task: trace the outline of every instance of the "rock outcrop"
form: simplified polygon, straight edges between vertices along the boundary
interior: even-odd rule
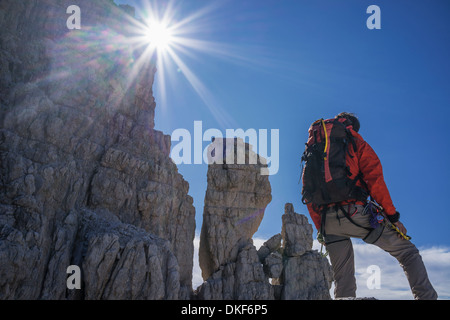
[[[206,193],[202,229],[200,240],[199,260],[205,282],[196,290],[196,298],[205,300],[216,299],[238,299],[253,300],[274,299],[297,300],[330,299],[329,291],[332,279],[331,270],[327,260],[316,251],[312,251],[312,227],[305,216],[295,213],[292,203],[285,204],[285,213],[282,217],[282,231],[268,240],[257,250],[253,244],[252,237],[259,227],[266,207],[271,200],[271,187],[267,176],[260,174],[265,166],[265,159],[261,158],[253,153],[251,146],[238,139],[216,139],[208,149],[210,162],[208,166],[208,185]],[[245,150],[245,163],[236,164],[239,142]],[[219,157],[219,163],[214,162],[218,152],[224,157]],[[253,165],[249,162],[251,158],[255,160]],[[226,157],[230,153],[234,153],[232,157]],[[230,145],[234,147],[230,151]]]
[[[240,139],[215,139],[209,152],[221,153],[225,155],[232,153],[233,157],[223,157],[221,163],[212,163],[208,164],[207,181],[207,187],[204,206],[203,221],[200,237],[199,261],[204,281],[208,278],[222,266],[230,262],[235,262],[240,249],[246,245],[258,228],[263,218],[266,206],[271,200],[271,188],[267,175],[261,175],[261,169],[267,166],[261,158],[253,152],[251,146]],[[238,161],[238,153],[244,154],[243,161]],[[250,162],[252,158],[256,160],[254,164]]]
[[[323,257],[316,250],[312,250],[312,227],[305,216],[295,213],[292,204],[287,203],[285,207],[285,213],[282,217],[282,233],[275,235],[269,239],[257,250],[250,239],[245,244],[240,246],[236,258],[228,257],[227,262],[221,265],[196,291],[196,299],[209,300],[235,299],[259,300],[331,300],[330,290],[333,279],[331,267],[327,259]]]
[[[285,300],[329,300],[331,297],[329,292],[333,279],[331,268],[327,259],[321,256],[316,250],[312,250],[313,239],[312,236],[312,227],[305,216],[294,212],[293,206],[290,202],[285,205],[285,212],[282,218],[282,233],[273,237],[266,242],[258,251],[262,263],[267,277],[272,278],[272,283],[274,287],[275,298]],[[282,244],[278,241],[281,235],[282,240]]]
[[[266,206],[271,200],[271,188],[267,175],[261,175],[261,169],[267,167],[265,161],[252,151],[252,147],[241,139],[220,139],[214,140],[208,149],[209,161],[207,176],[208,182],[205,198],[203,221],[200,238],[199,261],[205,283],[197,291],[197,299],[207,300],[216,299],[261,300],[273,298],[273,291],[266,278],[255,247],[252,241],[252,236],[257,230],[263,218]],[[218,153],[223,157],[216,161]]]
[[[204,300],[230,299],[247,300],[265,300],[273,298],[273,291],[266,278],[255,247],[252,240],[252,236],[257,230],[263,218],[266,206],[272,200],[270,183],[267,175],[261,175],[261,169],[267,167],[265,160],[252,151],[252,147],[241,139],[228,139],[216,138],[208,148],[208,186],[206,190],[202,229],[200,236],[199,260],[203,278],[205,282],[197,290],[196,298]]]
[[[168,299],[189,298],[192,288],[193,242],[195,227],[193,200],[188,194],[188,186],[169,157],[170,137],[154,129],[155,103],[152,90],[155,68],[152,58],[140,59],[142,50],[129,44],[134,32],[131,17],[109,0],[91,1],[84,0],[76,1],[82,12],[82,30],[68,30],[66,9],[72,1],[21,1],[5,0],[0,3],[0,90],[0,299],[62,299],[67,298],[106,299]],[[74,295],[66,290],[66,268],[70,265],[81,266],[83,277],[82,294]]]
[[[285,206],[285,214],[282,215],[282,230],[281,234],[283,242],[284,255],[291,257],[300,256],[312,249],[313,241],[312,235],[313,231],[312,227],[305,216],[295,213],[292,204],[288,203]]]

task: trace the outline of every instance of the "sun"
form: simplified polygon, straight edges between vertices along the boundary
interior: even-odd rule
[[[181,77],[185,78],[204,103],[207,108],[220,123],[229,122],[232,118],[221,109],[214,96],[207,86],[189,66],[187,62],[192,58],[197,59],[205,55],[210,55],[228,60],[235,59],[234,53],[236,48],[205,38],[211,31],[211,19],[208,15],[218,9],[221,5],[219,1],[210,1],[206,6],[193,10],[183,7],[184,2],[175,0],[159,1],[143,0],[136,18],[130,16],[129,20],[132,24],[132,36],[128,39],[128,43],[137,50],[129,73],[130,83],[150,64],[155,64],[156,70],[155,80],[158,84],[155,94],[158,95],[160,105],[165,106],[168,86],[176,81]]]
[[[146,31],[146,37],[149,43],[149,45],[159,51],[166,51],[170,46],[173,42],[174,39],[172,30],[166,23],[160,22],[154,22],[149,25]]]

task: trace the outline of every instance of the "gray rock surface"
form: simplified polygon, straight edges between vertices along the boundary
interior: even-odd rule
[[[200,300],[272,300],[274,297],[273,289],[265,276],[255,248],[250,241],[248,244],[240,248],[235,262],[230,262],[223,265],[215,272],[197,289],[196,298]]]
[[[263,262],[267,256],[271,253],[276,251],[281,247],[282,235],[280,234],[276,234],[266,241],[263,244],[258,250],[258,255],[260,259],[261,262]]]
[[[170,243],[130,224],[125,224],[110,217],[100,217],[96,212],[84,211],[81,222],[82,228],[78,235],[74,252],[81,255],[74,255],[74,259],[80,261],[82,272],[84,276],[84,298],[89,300],[108,299],[132,300],[147,299],[159,300],[164,299],[178,299],[180,291],[180,275],[178,261],[172,252]]]
[[[263,269],[267,278],[272,278],[271,282],[274,292],[274,298],[284,300],[329,300],[331,297],[329,292],[333,279],[331,267],[327,259],[321,256],[316,250],[312,250],[312,227],[305,216],[294,212],[293,206],[290,202],[285,205],[285,212],[282,218],[282,233],[274,236],[264,243],[258,251],[258,254],[263,265]],[[280,248],[280,240],[282,240],[282,244]]]
[[[283,258],[281,253],[277,252],[272,252],[264,259],[263,266],[265,274],[270,278],[274,278],[278,279],[281,275],[283,270]]]
[[[312,250],[312,227],[305,216],[294,212],[293,206],[290,202],[285,205],[285,213],[282,217],[283,257],[283,270],[278,283],[282,285],[281,294],[281,300],[329,300],[331,297],[329,292],[333,279],[331,267],[327,259],[321,256],[316,250]]]
[[[299,256],[312,249],[313,241],[312,235],[313,231],[311,224],[310,225],[306,216],[295,213],[294,210],[293,205],[288,202],[285,206],[285,213],[282,217],[282,231],[281,233],[283,241],[284,254],[287,256]]]
[[[282,300],[330,300],[331,298],[329,291],[332,280],[332,272],[327,260],[320,255],[316,250],[312,251],[309,251],[300,256],[288,257],[284,262],[283,273],[280,280],[282,285],[283,285],[281,297]]]

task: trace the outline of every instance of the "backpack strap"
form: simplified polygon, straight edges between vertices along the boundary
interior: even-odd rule
[[[320,207],[321,219],[320,233],[323,235],[324,239],[326,236],[325,226],[326,218],[328,207],[325,205],[323,205],[321,209]]]
[[[329,140],[325,123],[323,119],[321,121],[321,125],[322,123],[325,139],[324,156],[324,160],[328,159],[327,158],[327,156],[328,150]]]
[[[354,157],[351,153],[348,147],[349,143],[352,145],[354,153],[356,154],[357,150],[357,145],[355,139],[350,130],[349,130],[347,126],[345,129],[346,135],[347,136],[344,143],[345,143],[345,148],[346,152],[350,158],[354,158]]]

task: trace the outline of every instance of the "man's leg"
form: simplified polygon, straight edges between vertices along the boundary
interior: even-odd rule
[[[354,258],[354,253],[352,243],[350,237],[364,237],[366,233],[365,229],[360,228],[351,223],[344,215],[341,210],[336,211],[331,209],[327,213],[326,219],[325,232],[326,247],[329,253],[331,263],[334,275],[335,283],[335,298],[352,297],[356,297],[356,284]],[[356,206],[357,211],[363,211],[363,206]],[[355,206],[351,206],[351,214],[355,213]]]
[[[386,251],[396,258],[402,266],[410,285],[413,295],[415,299],[437,299],[437,295],[428,278],[427,272],[417,248],[410,241],[399,238],[395,231],[385,228],[381,236],[374,244]],[[352,295],[352,289],[346,289],[356,287],[354,275],[354,262],[353,249],[350,240],[340,243],[338,242],[327,245],[333,269],[339,280],[336,279],[336,283],[335,297],[356,296],[354,291]],[[354,225],[339,212],[339,219],[336,219],[336,213],[327,214],[326,227],[326,232],[346,237],[351,237],[364,238],[367,233],[364,228],[359,228]],[[357,223],[365,227],[370,226],[368,215],[362,216],[363,206],[357,206],[349,208],[348,212],[352,215],[352,219]]]
[[[335,298],[348,297],[356,297],[356,284],[354,262],[354,254],[352,244],[350,238],[343,239],[343,237],[333,242],[331,240],[331,235],[327,237],[327,241],[331,241],[326,246],[329,253],[331,263],[334,275],[335,283],[335,287],[334,294]]]
[[[404,271],[409,282],[414,298],[418,300],[433,300],[437,299],[437,294],[429,280],[426,269],[418,250],[410,241],[399,238],[396,232],[385,228],[382,235],[374,244],[389,253],[398,260]]]

